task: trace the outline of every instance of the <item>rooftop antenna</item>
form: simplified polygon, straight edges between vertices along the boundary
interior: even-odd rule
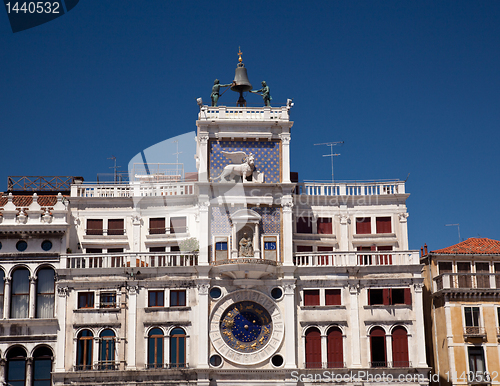
[[[334,157],[339,156],[342,154],[333,153],[333,146],[342,145],[344,144],[344,141],[337,141],[335,142],[322,143],[314,144],[315,145],[326,145],[330,147],[330,154],[324,155],[322,156],[325,157],[331,157],[332,179],[332,184],[334,181]]]
[[[461,242],[460,229],[459,223],[455,224],[445,224],[445,226],[457,226],[458,230],[458,233],[459,243]]]
[[[113,154],[111,157],[107,158],[108,159],[114,160],[114,166],[108,168],[114,169],[114,183],[117,183],[117,169],[121,167],[122,166],[117,166],[116,162],[116,158]]]
[[[178,173],[179,158],[179,154],[183,153],[178,151],[178,140],[174,140],[171,142],[176,143],[176,152],[172,154],[176,156],[176,176],[177,176],[179,172]]]

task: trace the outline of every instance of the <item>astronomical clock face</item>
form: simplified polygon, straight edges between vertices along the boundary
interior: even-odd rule
[[[274,302],[266,296],[256,291],[250,290],[244,290],[230,294],[218,302],[212,313],[211,320],[210,336],[213,344],[217,351],[228,360],[236,363],[249,365],[262,362],[274,354],[281,344],[283,338],[284,326],[280,311]]]

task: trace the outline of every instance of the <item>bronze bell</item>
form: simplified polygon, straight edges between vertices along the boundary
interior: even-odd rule
[[[231,90],[237,92],[246,92],[251,90],[252,86],[249,81],[247,74],[247,70],[244,66],[243,63],[238,63],[238,67],[235,70],[234,85],[231,86]]]
[[[237,106],[244,107],[246,106],[246,101],[243,96],[243,92],[246,92],[252,90],[252,86],[249,81],[247,73],[247,69],[245,68],[241,57],[242,53],[240,49],[239,54],[239,62],[235,71],[235,76],[231,90],[237,92],[239,92],[240,96],[237,102]]]

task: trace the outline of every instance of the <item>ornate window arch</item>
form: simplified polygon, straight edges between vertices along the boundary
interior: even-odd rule
[[[88,329],[82,329],[77,336],[77,345],[76,366],[76,370],[92,370],[93,352],[93,342],[94,336],[92,331]]]
[[[370,366],[373,367],[387,367],[387,359],[386,336],[386,332],[381,326],[377,326],[370,329],[370,357],[371,361]]]
[[[14,346],[9,349],[6,354],[6,358],[7,362],[5,379],[8,385],[13,386],[25,386],[26,380],[26,373],[27,353],[24,347],[20,346]]]
[[[148,335],[148,344],[147,367],[150,368],[162,368],[164,361],[164,341],[165,337],[164,333],[162,329],[158,327],[154,327],[149,330]]]
[[[170,332],[170,368],[182,368],[187,367],[186,359],[187,355],[186,350],[186,340],[187,336],[185,330],[180,327],[174,327]]]
[[[33,373],[32,380],[33,378],[33,386],[43,386],[52,384],[52,379],[51,375],[53,363],[53,352],[51,348],[42,344],[41,346],[37,346],[33,352],[33,365],[32,369]]]

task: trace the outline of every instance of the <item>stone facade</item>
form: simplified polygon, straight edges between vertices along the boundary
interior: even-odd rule
[[[16,205],[16,196],[10,196],[2,206],[0,264],[5,280],[0,346],[4,380],[28,383],[50,367],[49,384],[168,385],[308,385],[332,377],[343,377],[344,383],[357,385],[404,379],[409,385],[428,384],[423,317],[421,265],[417,251],[408,251],[406,194],[404,182],[338,183],[301,184],[290,181],[290,130],[289,107],[238,108],[202,106],[197,121],[196,157],[198,170],[198,181],[147,182],[115,185],[74,183],[66,200],[58,196],[46,207]],[[238,152],[253,157],[256,172],[236,183],[213,181],[232,162],[226,154]],[[49,240],[52,246],[46,253],[41,246]],[[16,247],[21,240],[27,243],[25,251]],[[24,379],[12,372],[25,369]],[[26,303],[27,311],[18,308]]]

